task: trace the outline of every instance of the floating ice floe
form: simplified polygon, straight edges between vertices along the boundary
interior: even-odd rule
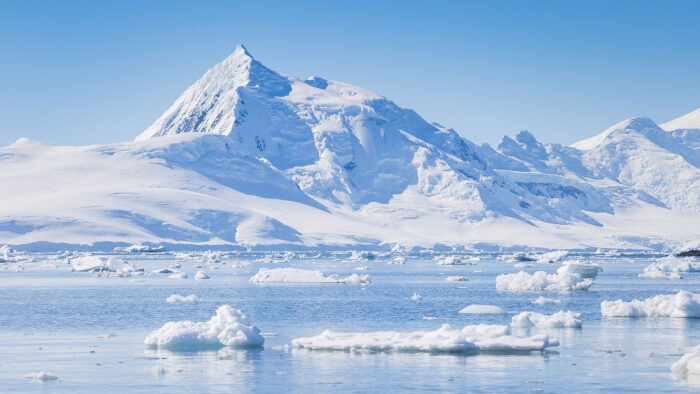
[[[679,359],[679,360],[672,364],[671,369],[672,372],[680,377],[687,377],[687,375],[700,375],[700,345],[692,348]]]
[[[563,275],[570,274],[574,274],[578,275],[583,278],[595,279],[597,275],[602,269],[599,265],[590,263],[585,263],[578,261],[570,261],[572,260],[563,262],[561,267],[557,271],[558,274]]]
[[[451,256],[447,256],[438,260],[438,265],[474,265],[478,263],[479,259],[478,257],[472,257],[466,258],[468,257]]]
[[[507,312],[502,308],[498,306],[492,305],[473,304],[466,307],[459,311],[460,314],[506,314]]]
[[[700,263],[696,262],[695,259],[672,257],[674,256],[668,256],[652,263],[644,269],[642,273],[637,276],[642,278],[661,279],[682,279],[681,272],[696,272],[700,271]]]
[[[166,298],[166,302],[171,303],[190,303],[197,302],[201,301],[201,299],[195,295],[193,294],[186,296],[187,297],[180,295],[175,294],[171,295]]]
[[[215,349],[225,346],[246,348],[251,347],[262,347],[265,339],[260,335],[260,330],[249,323],[245,315],[239,310],[235,309],[228,305],[222,305],[217,310],[215,316],[205,322],[179,321],[167,323],[157,330],[150,333],[145,340],[145,344],[152,348],[159,348],[171,350],[198,350]]]
[[[366,251],[352,251],[351,256],[347,259],[356,261],[363,260],[374,260],[376,256],[375,255],[374,253]]]
[[[682,279],[682,275],[676,272],[665,272],[656,270],[646,271],[646,268],[645,271],[637,275],[641,278],[652,279],[668,279],[677,280]]]
[[[558,346],[558,341],[545,335],[522,337],[511,336],[509,327],[504,325],[469,325],[460,330],[451,328],[447,323],[437,330],[431,331],[418,331],[408,332],[386,331],[359,333],[345,333],[326,330],[318,336],[294,339],[292,343],[293,347],[316,350],[373,351],[441,352],[512,351],[516,352],[531,351],[541,351],[549,347]]]
[[[369,267],[365,266],[360,266],[355,268],[354,269],[354,270],[363,271],[369,270]]]
[[[562,302],[558,299],[547,298],[543,296],[539,296],[536,300],[532,301],[533,304],[541,305],[548,304],[558,304]]]
[[[498,276],[496,280],[497,284],[497,290],[504,291],[585,291],[593,284],[593,280],[597,275],[600,270],[600,266],[593,264],[588,264],[570,261],[565,263],[558,269],[556,274],[548,274],[543,271],[537,271],[533,275],[523,271],[513,274],[503,274]]]
[[[697,294],[685,291],[680,291],[676,294],[664,294],[655,296],[641,301],[636,299],[626,302],[621,300],[611,301],[603,301],[601,304],[601,312],[603,316],[610,317],[658,317],[681,318],[696,318],[700,317],[700,294]]]
[[[559,250],[557,251],[548,252],[540,255],[535,256],[536,261],[539,263],[555,263],[559,262],[569,255],[569,251]]]
[[[466,281],[470,280],[466,277],[462,276],[447,276],[445,280],[449,282],[459,282]]]
[[[26,259],[26,253],[22,252],[22,253],[14,251],[9,245],[4,245],[0,247],[0,263],[9,263],[21,261]]]
[[[202,280],[209,279],[209,277],[205,272],[200,270],[196,272],[194,279],[198,280]]]
[[[130,276],[143,274],[143,268],[139,268],[119,258],[111,257],[106,258],[92,255],[86,255],[70,259],[70,263],[72,267],[72,271],[83,272],[90,271],[103,273],[111,273],[111,276]]]
[[[145,245],[132,245],[125,247],[115,247],[113,252],[124,253],[151,253],[160,252],[165,249],[161,246],[154,247]]]
[[[497,260],[506,261],[512,261],[529,262],[533,262],[537,260],[522,253],[515,253],[517,254],[507,255],[502,255],[497,257]]]
[[[261,268],[254,276],[250,278],[250,282],[257,283],[370,283],[369,275],[363,275],[353,274],[345,278],[340,278],[336,275],[326,275],[322,272],[317,270],[307,270],[292,268],[281,268],[271,269]]]
[[[396,256],[386,262],[389,264],[402,265],[406,263],[406,258],[402,256]]]
[[[31,380],[44,382],[45,381],[57,380],[59,378],[58,377],[49,373],[41,371],[43,372],[40,372],[30,373],[23,376],[24,379],[28,379]]]
[[[535,312],[523,312],[513,317],[511,321],[511,327],[516,328],[579,328],[582,324],[579,313],[562,310],[551,315],[547,315]]]
[[[158,269],[151,272],[153,274],[169,274],[174,273],[176,272],[168,268],[161,268],[163,269]]]
[[[414,293],[411,298],[411,300],[417,301],[422,299],[423,297],[420,295],[416,293]]]

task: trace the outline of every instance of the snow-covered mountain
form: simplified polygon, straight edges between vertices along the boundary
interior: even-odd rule
[[[540,143],[527,131],[503,139],[496,148],[475,145],[452,130],[424,120],[418,114],[366,89],[317,77],[304,80],[279,74],[258,63],[243,46],[187,89],[166,112],[132,142],[86,147],[51,147],[23,139],[0,150],[0,182],[6,191],[0,198],[0,242],[20,245],[118,243],[152,243],[278,247],[330,245],[336,247],[402,244],[408,246],[481,246],[492,245],[576,248],[611,247],[619,248],[672,247],[700,239],[696,224],[700,218],[700,131],[696,129],[665,131],[646,118],[634,118],[616,125],[599,135],[568,147]]]

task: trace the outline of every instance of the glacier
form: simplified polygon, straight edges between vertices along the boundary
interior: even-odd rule
[[[696,112],[659,126],[644,116],[625,120],[593,137],[569,146],[540,143],[528,130],[504,137],[496,147],[476,144],[440,124],[430,123],[415,113],[370,90],[318,77],[300,79],[275,72],[257,60],[241,45],[229,57],[209,70],[182,94],[163,115],[132,141],[93,146],[50,146],[23,138],[0,150],[0,241],[27,250],[82,248],[104,249],[137,245],[177,248],[303,249],[312,248],[460,248],[617,249],[669,251],[700,246],[700,120]]]

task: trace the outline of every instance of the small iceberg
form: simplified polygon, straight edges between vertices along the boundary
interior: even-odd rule
[[[200,270],[196,272],[194,279],[199,280],[205,280],[210,278],[205,272]]]
[[[456,256],[447,256],[438,260],[438,265],[474,265],[478,263],[479,259],[478,257],[473,257],[469,258]]]
[[[522,328],[526,329],[535,327],[536,328],[579,328],[582,326],[582,322],[580,318],[580,314],[570,311],[564,311],[562,310],[551,315],[547,315],[535,312],[523,312],[513,317],[511,321],[511,327],[516,328]]]
[[[601,268],[596,265],[592,265],[576,263],[570,263],[564,265],[558,269],[556,274],[548,274],[543,271],[537,271],[533,275],[523,271],[513,274],[505,274],[499,275],[496,279],[496,286],[498,291],[511,291],[515,292],[536,291],[551,291],[555,292],[578,291],[586,291],[593,284],[593,280]]]
[[[201,301],[201,299],[195,295],[193,294],[186,296],[186,297],[181,295],[173,294],[166,298],[166,302],[171,303],[192,303]]]
[[[262,347],[265,339],[260,335],[260,330],[249,323],[245,315],[239,310],[235,309],[228,305],[222,305],[217,310],[215,315],[209,320],[205,322],[175,321],[166,323],[160,328],[150,333],[143,342],[149,347],[171,350],[197,350],[216,349],[226,346],[243,348]]]
[[[420,295],[416,293],[414,293],[411,298],[411,300],[416,301],[421,300],[423,297]]]
[[[145,245],[131,245],[126,247],[115,247],[113,252],[124,253],[152,253],[161,252],[165,249],[161,246],[154,247]]]
[[[498,306],[492,305],[473,304],[466,307],[459,311],[460,314],[506,314],[507,312],[502,308]]]
[[[466,281],[470,280],[466,277],[462,276],[448,276],[445,280],[448,282],[459,282]]]
[[[327,330],[314,337],[299,338],[292,340],[292,345],[297,348],[317,350],[368,351],[441,352],[477,352],[481,351],[518,352],[541,351],[549,347],[558,346],[558,341],[545,335],[522,337],[511,336],[509,327],[504,325],[469,325],[460,330],[452,329],[450,325],[446,324],[435,331],[418,331],[408,332],[386,331],[359,333],[346,333]]]
[[[685,258],[680,258],[669,256],[654,262],[645,268],[638,276],[642,278],[659,279],[682,279],[681,272],[696,272],[700,271],[700,264],[691,259]]]
[[[106,258],[92,255],[85,255],[76,258],[70,259],[71,270],[77,272],[86,272],[90,271],[108,273],[114,273],[114,276],[129,276],[143,272],[143,268],[139,268],[121,259],[113,257]]]
[[[257,283],[370,283],[369,275],[363,275],[353,274],[345,278],[338,278],[337,275],[326,275],[322,272],[317,270],[307,270],[292,268],[279,268],[271,269],[261,268],[254,276],[250,278],[250,282]]]
[[[685,353],[679,360],[672,364],[671,369],[672,372],[679,377],[685,378],[689,375],[700,375],[700,345],[691,348],[689,352]]]
[[[561,261],[568,256],[569,252],[562,250],[557,250],[559,251],[554,251],[541,254],[542,255],[535,256],[536,261],[539,263],[556,263]]]
[[[603,301],[601,304],[601,310],[602,316],[609,317],[648,317],[687,318],[700,318],[700,294],[697,294],[685,291],[680,291],[676,294],[658,295],[641,301],[636,299],[626,302],[621,300],[611,301]]]

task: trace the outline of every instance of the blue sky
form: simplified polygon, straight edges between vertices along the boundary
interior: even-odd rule
[[[700,107],[700,2],[624,1],[431,1],[349,1],[254,1],[0,1],[0,146],[24,136],[50,144],[79,145],[130,140],[148,126],[198,77],[242,43],[260,61],[278,72],[301,77],[316,75],[369,88],[420,114],[426,119],[454,128],[475,143],[496,143],[502,136],[527,128],[543,141],[567,144],[593,135],[626,117],[646,115],[661,123]]]

